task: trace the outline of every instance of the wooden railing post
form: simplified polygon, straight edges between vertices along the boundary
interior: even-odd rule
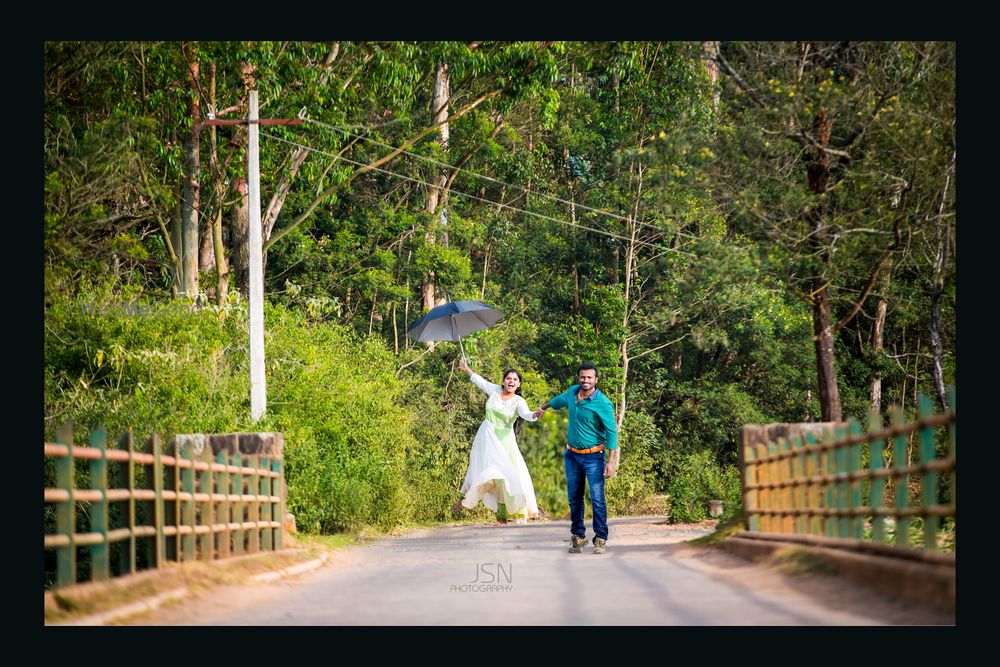
[[[233,510],[234,521],[241,526],[233,533],[233,548],[235,554],[242,554],[245,552],[244,543],[244,533],[242,526],[244,519],[242,459],[240,451],[236,450],[232,455],[232,465],[236,467],[237,471],[231,477],[232,493],[238,497]]]
[[[285,507],[285,488],[283,472],[283,462],[279,459],[272,460],[272,471],[279,474],[274,478],[273,495],[279,498],[277,505],[279,526],[276,530],[275,537],[275,549],[279,550],[283,549],[284,540],[286,508]]]
[[[880,544],[885,543],[885,516],[875,513],[884,508],[885,477],[874,477],[871,484],[871,497],[873,541]],[[884,456],[883,452],[885,444],[884,439],[878,438],[869,442],[871,466],[872,471],[876,472],[885,468]],[[881,418],[877,412],[873,412],[869,419],[869,433],[880,431],[882,427]]]
[[[229,470],[223,470],[216,475],[215,480],[218,494],[223,494],[227,497],[219,503],[216,516],[216,522],[225,526],[217,535],[217,552],[220,558],[229,557],[232,534],[228,524],[232,521],[228,496],[231,492]],[[227,454],[220,451],[216,456],[216,463],[228,466]]]
[[[797,483],[793,489],[794,507],[799,513],[795,515],[793,533],[808,533],[808,515],[800,513],[808,509],[809,505],[807,496],[809,487],[808,483]],[[793,478],[802,478],[806,476],[805,463],[805,453],[803,439],[799,434],[791,438],[791,445],[795,454],[791,461],[791,474]]]
[[[778,501],[779,508],[783,513],[776,517],[775,528],[780,532],[786,531],[788,527],[787,523],[789,516],[784,511],[789,507],[787,495],[789,490],[787,486],[781,486],[776,491],[775,495]],[[776,473],[778,483],[783,483],[787,481],[787,459],[783,459],[774,462]],[[776,453],[785,454],[788,450],[788,444],[785,438],[779,437],[776,442]]]
[[[761,492],[755,488],[748,488],[744,494],[744,503],[747,519],[746,523],[749,531],[760,531],[760,515],[754,512],[761,508],[758,499]],[[758,465],[755,460],[756,447],[751,445],[744,445],[744,474],[746,487],[759,485]]]
[[[199,536],[199,555],[202,560],[208,561],[213,559],[214,527],[214,503],[212,498],[214,473],[212,469],[213,460],[211,447],[208,442],[208,438],[204,437],[203,448],[199,460],[206,465],[208,469],[200,471],[201,475],[198,486],[201,493],[207,496],[200,504],[200,510],[198,520],[199,527],[203,529],[208,528]]]
[[[59,534],[67,536],[69,542],[66,546],[57,548],[56,554],[57,564],[57,585],[61,587],[76,584],[75,508],[75,484],[72,422],[68,421],[61,425],[56,432],[56,442],[66,446],[69,450],[66,456],[57,458],[55,462],[57,487],[67,493],[67,500],[58,503],[56,510],[56,528]]]
[[[128,501],[128,517],[129,539],[123,544],[122,555],[122,570],[134,574],[137,570],[137,560],[136,553],[137,549],[136,526],[136,500],[135,496],[136,488],[135,462],[133,458],[135,452],[134,435],[130,427],[119,441],[119,447],[127,452],[129,457],[126,463],[127,469],[127,481],[129,494]]]
[[[924,472],[921,482],[922,496],[922,509],[927,509],[937,504],[937,498],[938,472],[928,470]],[[924,518],[924,550],[937,551],[937,536],[940,520],[939,516],[927,514]],[[920,433],[921,441],[921,463],[925,464],[935,460],[934,427],[923,426]],[[922,393],[919,398],[919,413],[921,418],[930,417],[934,412],[932,400]]]
[[[261,458],[262,494],[268,498],[262,504],[261,520],[269,523],[272,519],[272,504],[270,499],[271,493],[271,478],[269,474],[271,471],[271,462],[269,457],[264,456]],[[272,550],[273,546],[273,530],[270,526],[266,526],[263,530],[262,535],[262,542],[261,546],[263,550],[268,551]]]
[[[897,511],[896,517],[896,539],[895,543],[897,547],[907,547],[909,543],[908,535],[909,523],[908,517],[898,514],[907,508],[908,500],[908,474],[897,474],[895,478],[895,507]],[[897,470],[906,467],[907,463],[906,456],[906,446],[907,436],[901,433],[895,437],[894,447],[893,466]],[[892,411],[892,421],[893,425],[902,427],[906,422],[904,413],[901,408],[895,407]]]
[[[154,567],[161,568],[166,561],[166,544],[165,527],[166,523],[164,494],[164,473],[162,461],[162,442],[158,434],[154,434],[149,440],[149,447],[153,456],[154,460],[151,470],[152,483],[155,494],[154,506],[155,526],[156,532],[154,545],[155,549]]]
[[[175,439],[175,452],[179,463],[184,459],[189,465],[179,469],[181,473],[181,489],[185,495],[181,511],[181,522],[185,528],[182,539],[182,560],[187,561],[194,560],[195,535],[194,531],[195,523],[195,506],[193,496],[195,491],[194,476],[194,462],[195,458],[192,443],[186,441],[178,445]]]
[[[951,459],[957,463],[956,452],[956,421],[953,417],[948,427],[949,447],[949,452]],[[950,500],[953,516],[956,508],[957,478],[957,469],[953,469],[951,475]],[[956,412],[956,391],[954,386],[949,390],[949,402],[950,410],[954,415]]]
[[[249,553],[255,553],[259,551],[260,545],[260,529],[257,524],[260,520],[260,508],[259,493],[260,495],[259,455],[251,455],[247,464],[254,471],[249,474],[248,484],[249,484],[248,494],[253,497],[249,501],[249,516],[248,520],[253,526],[249,533],[248,547]]]
[[[862,506],[862,493],[861,488],[862,484],[860,479],[851,479],[849,483],[849,492],[847,500],[848,508],[851,512],[848,522],[848,531],[847,535],[855,539],[861,539],[863,535],[863,518],[854,512]],[[861,443],[850,444],[847,454],[848,460],[848,472],[852,474],[861,472]],[[858,420],[851,419],[849,423],[849,432],[851,436],[860,436],[863,432]]]
[[[846,539],[850,533],[850,523],[846,512],[849,502],[849,487],[846,477],[849,467],[849,450],[846,445],[840,444],[833,449],[836,453],[836,467],[837,477],[836,492],[837,526],[835,536]],[[835,427],[835,439],[839,444],[847,437],[847,429],[840,427]]]
[[[175,532],[165,540],[165,559],[176,562],[180,560],[180,552],[181,536],[179,531],[181,514],[180,507],[180,498],[178,494],[181,488],[180,481],[180,468],[177,464],[179,461],[174,440],[167,445],[167,454],[175,460],[169,471],[162,469],[162,477],[165,491],[171,491],[174,495],[168,500],[164,497],[164,516],[165,526],[169,525]]]
[[[101,535],[102,541],[91,546],[91,581],[100,581],[108,579],[110,575],[108,532],[107,465],[107,445],[106,432],[104,428],[97,428],[90,433],[89,445],[100,451],[100,458],[90,460],[91,488],[98,490],[102,497],[91,505],[91,531]]]
[[[806,433],[805,438],[805,444],[808,452],[806,459],[806,474],[810,478],[819,474],[820,470],[820,456],[816,450],[817,440],[813,433]],[[807,488],[808,502],[811,509],[816,510],[821,508],[821,485],[811,482]],[[822,534],[822,517],[817,514],[811,514],[808,518],[808,527],[806,532],[818,536]]]

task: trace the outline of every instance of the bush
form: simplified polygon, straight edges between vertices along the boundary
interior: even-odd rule
[[[678,454],[668,457],[668,467],[667,492],[670,497],[671,512],[670,517],[671,522],[696,522],[709,518],[707,501],[711,499],[720,499],[724,501],[725,518],[739,510],[741,503],[741,491],[739,470],[733,465],[720,466],[708,451],[703,450]]]
[[[652,454],[656,449],[662,446],[662,435],[650,416],[635,410],[631,410],[626,413],[620,436],[620,463],[617,475],[605,483],[605,495],[609,513],[620,514],[628,514],[649,506],[649,497],[655,493],[654,460]]]

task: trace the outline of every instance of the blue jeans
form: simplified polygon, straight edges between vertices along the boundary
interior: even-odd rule
[[[566,448],[564,459],[568,498],[571,514],[571,534],[580,537],[585,537],[584,509],[584,491],[585,479],[589,482],[591,500],[593,511],[593,530],[597,538],[607,539],[608,535],[606,506],[604,493],[605,450],[588,454],[578,454]]]

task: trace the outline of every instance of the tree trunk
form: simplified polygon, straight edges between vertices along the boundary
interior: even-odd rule
[[[173,268],[172,285],[174,296],[187,293],[185,278],[183,244],[183,236],[182,213],[181,196],[183,192],[183,184],[174,187],[174,193],[177,197],[177,204],[173,209],[170,218],[170,227],[171,243],[177,255],[177,260]]]
[[[622,368],[622,382],[619,401],[619,408],[616,420],[619,433],[623,423],[627,407],[626,397],[627,381],[630,360],[628,347],[629,339],[629,315],[631,308],[630,300],[633,275],[637,259],[636,255],[638,228],[637,221],[642,188],[643,166],[639,163],[637,173],[637,186],[635,200],[632,211],[627,223],[630,239],[626,248],[625,267],[623,331],[620,349]],[[643,145],[640,140],[640,150]]]
[[[446,121],[448,117],[448,103],[450,91],[448,68],[446,63],[442,62],[437,65],[431,108],[433,116],[432,123],[443,123],[439,126],[442,150],[447,152],[449,137],[449,125]],[[440,201],[440,192],[447,182],[447,173],[441,173],[434,180],[434,185],[429,187],[426,211],[430,214],[431,219],[426,232],[425,240],[428,245],[436,244],[438,227],[437,214]],[[437,301],[435,293],[435,273],[431,270],[425,278],[422,288],[422,294],[424,309],[429,310],[437,305]]]
[[[206,273],[211,272],[215,267],[214,239],[213,234],[213,221],[206,218],[201,220],[199,227],[199,273]]]
[[[233,271],[236,287],[245,297],[249,297],[249,257],[248,253],[249,211],[248,188],[245,178],[239,178],[236,184],[237,191],[241,196],[239,204],[233,208],[230,220],[233,266]]]
[[[944,409],[948,409],[948,405],[943,375],[942,356],[942,347],[940,331],[940,317],[939,304],[943,289],[943,284],[938,284],[933,287],[930,312],[930,334],[931,340],[933,373],[936,391],[939,402]]]
[[[942,347],[940,329],[940,300],[944,290],[944,270],[950,254],[950,225],[945,222],[944,211],[947,202],[952,171],[956,155],[954,150],[947,170],[945,183],[941,198],[937,223],[937,244],[931,288],[930,331],[932,354],[932,365],[935,387],[939,402],[946,411],[949,407],[943,378]]]
[[[841,404],[835,369],[834,335],[828,285],[823,270],[818,270],[813,282],[813,304],[814,339],[817,368],[818,394],[820,400],[822,421],[842,421]],[[829,156],[821,147],[829,142],[832,122],[826,109],[820,109],[814,121],[814,135],[820,145],[812,149],[807,169],[809,187],[816,196],[815,201],[804,216],[811,226],[810,245],[821,266],[826,266],[828,258],[825,196],[829,180]]]
[[[485,247],[484,255],[483,270],[481,286],[481,299],[485,299],[485,289],[490,259],[490,253],[491,247],[489,243]]]
[[[872,349],[877,354],[883,347],[883,340],[884,326],[887,310],[887,303],[884,298],[880,298],[877,305],[872,338]],[[880,373],[876,373],[872,381],[871,396],[871,410],[876,414],[881,414],[881,388],[882,378]]]
[[[571,193],[571,203],[570,208],[571,222],[573,226],[574,251],[572,268],[573,286],[573,296],[572,315],[579,316],[581,312],[579,270],[576,249],[576,230],[575,201],[573,201]],[[570,190],[572,194],[572,186]]]
[[[706,41],[702,43],[705,56],[705,64],[709,79],[712,86],[713,108],[718,115],[720,99],[720,92],[717,83],[719,74],[718,69],[718,65],[715,59],[719,52],[719,41]]]
[[[224,207],[225,179],[223,173],[218,164],[217,143],[217,131],[215,126],[211,126],[210,133],[210,170],[213,181],[213,195],[215,203],[215,208],[211,228],[214,264],[217,276],[216,304],[221,307],[226,303],[228,295],[228,268],[225,253],[222,230]],[[216,66],[214,62],[211,66],[210,102],[213,110],[216,108]]]
[[[199,134],[200,130],[200,102],[198,89],[199,66],[192,43],[184,45],[184,57],[187,67],[187,81],[189,88],[187,103],[187,110],[191,120],[191,130],[185,133],[182,144],[184,154],[182,200],[182,249],[185,291],[190,297],[199,293],[198,278],[200,244],[199,233],[200,186],[199,182],[200,160]]]
[[[620,249],[617,242],[614,247],[612,255],[613,269],[612,285],[617,286],[620,282],[619,267],[620,269]]]

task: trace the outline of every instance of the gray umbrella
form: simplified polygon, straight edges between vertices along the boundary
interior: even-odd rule
[[[484,302],[473,300],[448,302],[432,309],[407,330],[407,335],[420,342],[437,341],[458,341],[464,358],[464,348],[461,342],[461,336],[477,331],[486,329],[494,324],[502,317],[502,313]]]

